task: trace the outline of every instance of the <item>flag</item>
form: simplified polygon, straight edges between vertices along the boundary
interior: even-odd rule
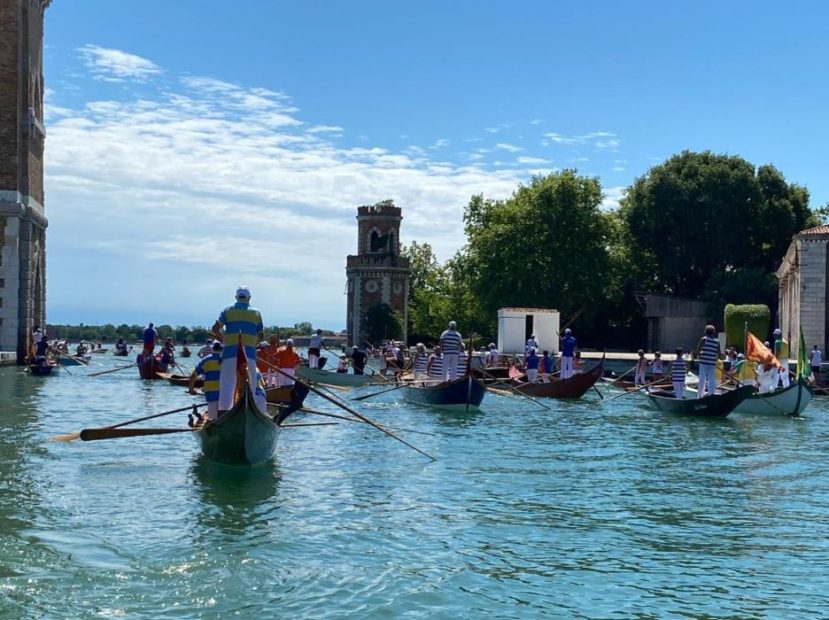
[[[768,357],[772,357],[772,363],[779,368],[783,366],[780,363],[769,348],[764,345],[759,339],[750,332],[746,332],[746,342],[745,359],[763,363]]]
[[[801,328],[799,336],[798,361],[797,362],[797,377],[806,380],[811,376],[811,367],[807,356],[806,345]]]

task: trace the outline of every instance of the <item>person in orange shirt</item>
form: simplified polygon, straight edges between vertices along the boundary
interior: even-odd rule
[[[278,385],[278,378],[279,374],[276,370],[277,366],[277,355],[279,348],[279,338],[275,335],[270,335],[267,342],[262,342],[257,348],[257,367],[262,374],[267,388]]]
[[[303,362],[294,348],[294,344],[293,340],[288,338],[285,345],[277,350],[275,363],[281,372],[277,373],[277,386],[292,386],[294,382],[293,378],[295,374],[295,368]]]

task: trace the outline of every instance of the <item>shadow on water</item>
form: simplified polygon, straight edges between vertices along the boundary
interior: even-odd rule
[[[195,492],[201,503],[197,518],[202,525],[214,526],[223,530],[237,533],[242,532],[273,517],[273,511],[278,508],[278,496],[281,474],[277,465],[273,462],[257,467],[227,466],[211,462],[199,454],[193,461],[190,472],[190,476]]]

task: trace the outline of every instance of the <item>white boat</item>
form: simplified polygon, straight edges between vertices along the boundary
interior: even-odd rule
[[[784,415],[800,415],[812,400],[813,390],[801,378],[788,387],[765,393],[756,393],[751,395],[743,401],[733,410],[734,414],[779,416]],[[697,391],[696,387],[685,386],[686,397],[696,397]]]
[[[391,379],[384,380],[376,376],[366,374],[362,375],[357,375],[346,373],[338,373],[324,370],[314,369],[307,366],[299,366],[296,371],[296,374],[299,378],[324,385],[347,388],[358,388],[370,383],[372,384],[391,383]]]

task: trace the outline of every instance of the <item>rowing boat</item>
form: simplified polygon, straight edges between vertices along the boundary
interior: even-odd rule
[[[543,397],[561,399],[577,399],[584,395],[602,376],[604,368],[604,357],[587,372],[576,374],[566,379],[552,379],[547,383],[539,381],[528,383],[513,382],[512,387],[523,394],[533,397]]]
[[[156,372],[158,378],[166,380],[172,385],[179,386],[188,387],[190,379],[188,375],[177,374],[161,372]],[[204,383],[204,379],[200,377],[195,378],[194,387],[203,387]]]
[[[51,374],[52,370],[57,364],[51,363],[36,363],[29,366],[29,369],[32,376],[47,376]]]
[[[91,359],[91,355],[78,355],[72,356],[62,355],[58,357],[58,364],[65,366],[86,366]]]
[[[753,386],[743,386],[726,393],[709,395],[699,398],[676,399],[672,392],[659,390],[646,392],[647,397],[652,406],[660,410],[683,415],[690,415],[708,417],[726,417],[742,402],[753,393]]]
[[[800,379],[787,387],[770,392],[763,393],[753,392],[734,409],[735,414],[780,416],[781,415],[800,415],[806,408],[813,398],[813,389],[804,380]],[[696,388],[685,387],[685,395],[696,395]]]
[[[485,383],[471,376],[467,375],[454,380],[440,383],[436,385],[408,385],[402,388],[405,399],[415,404],[429,406],[444,409],[477,409],[483,400],[486,390]]]
[[[299,366],[296,371],[296,375],[301,379],[324,385],[328,385],[338,387],[355,388],[363,386],[370,383],[383,383],[388,382],[369,375],[359,375],[344,373],[339,373],[316,369],[313,369],[307,366]]]
[[[143,352],[138,354],[136,361],[139,370],[140,378],[146,380],[152,380],[159,379],[158,372],[160,368],[160,356],[145,355]]]

